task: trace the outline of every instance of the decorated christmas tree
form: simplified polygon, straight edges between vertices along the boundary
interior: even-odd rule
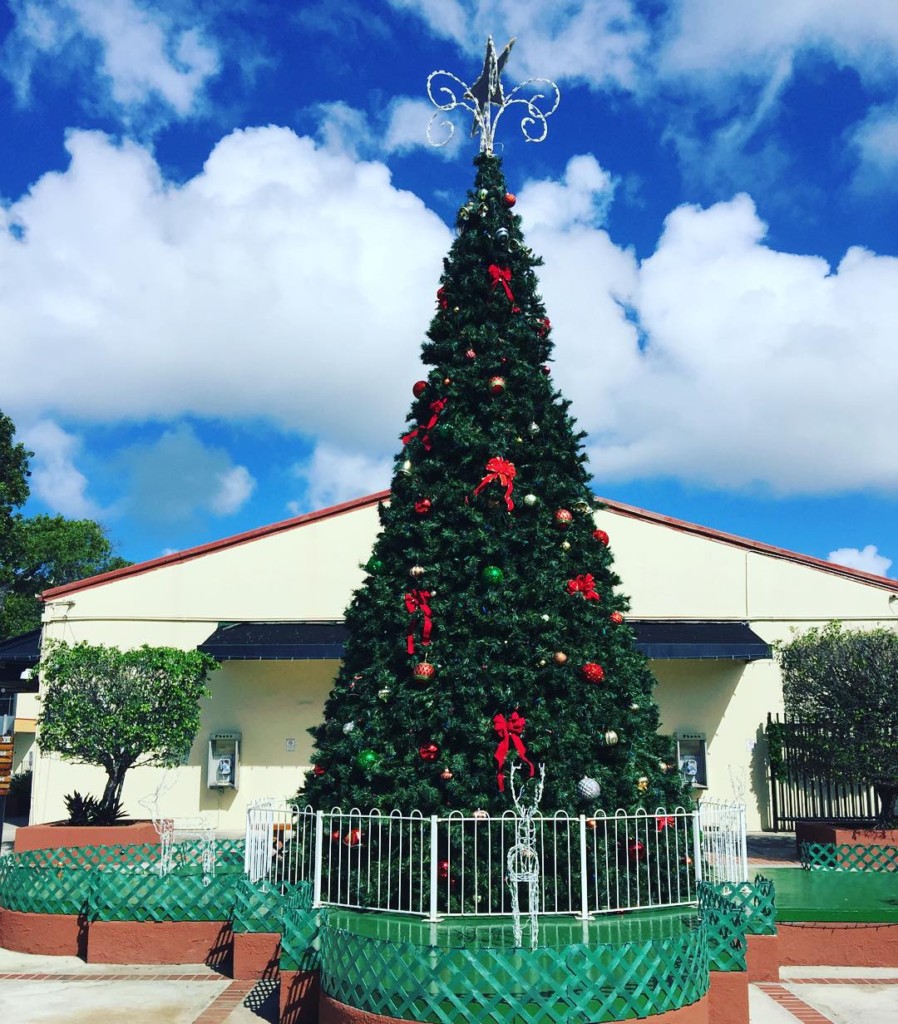
[[[315,763],[300,797],[314,807],[397,808],[431,814],[484,811],[494,815],[510,809],[508,772],[515,762],[526,779],[545,764],[544,808],[578,814],[588,809],[672,807],[689,801],[667,740],[660,736],[653,677],[626,621],[627,600],[618,589],[610,538],[596,525],[582,438],[551,376],[552,331],[533,271],[541,262],[527,246],[500,160],[492,151],[492,129],[509,100],[502,93],[498,61],[490,43],[483,76],[467,93],[482,135],[474,185],[458,213],[456,238],[444,263],[433,319],[421,351],[426,370],[412,388],[414,399],[395,462],[390,499],[380,507],[381,529],[346,616],[345,658],[315,734]]]

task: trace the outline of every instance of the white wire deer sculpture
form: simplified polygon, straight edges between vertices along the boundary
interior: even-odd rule
[[[527,885],[529,919],[530,923],[530,948],[535,949],[538,944],[538,919],[540,892],[540,865],[537,849],[535,816],[542,797],[545,775],[545,765],[539,764],[539,778],[535,785],[532,801],[526,806],[523,801],[525,784],[516,785],[515,775],[520,766],[515,764],[511,766],[509,779],[510,789],[516,812],[515,827],[515,842],[507,852],[507,881],[510,888],[515,947],[523,947],[523,932],[519,894],[519,885]]]
[[[164,772],[155,791],[137,801],[150,812],[155,830],[160,839],[161,853],[157,869],[161,876],[169,875],[174,866],[175,844],[192,840],[198,842],[203,876],[203,884],[208,886],[215,874],[216,848],[214,825],[204,816],[185,818],[171,818],[162,816],[159,805],[162,798],[174,785],[177,779],[177,769],[169,769]]]

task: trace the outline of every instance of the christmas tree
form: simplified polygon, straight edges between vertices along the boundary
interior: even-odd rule
[[[477,178],[457,216],[458,234],[444,263],[436,311],[421,352],[428,371],[413,387],[414,401],[396,458],[389,502],[380,505],[381,530],[345,618],[348,630],[344,659],[315,738],[315,763],[300,797],[314,807],[397,808],[431,814],[509,810],[508,772],[514,762],[529,776],[540,763],[546,768],[543,808],[577,814],[588,808],[653,810],[688,803],[685,784],[674,765],[669,741],[659,735],[653,676],[624,618],[629,604],[618,588],[609,538],[596,524],[582,439],[550,374],[551,324],[537,289],[537,258],[525,243],[499,158],[492,153],[491,136],[475,161]],[[492,83],[477,101],[481,112],[502,101],[493,51]]]

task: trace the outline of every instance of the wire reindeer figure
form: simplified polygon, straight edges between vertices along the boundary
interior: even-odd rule
[[[525,784],[516,785],[515,774],[521,766],[515,764],[510,767],[510,790],[517,814],[515,821],[515,842],[510,848],[507,855],[507,881],[510,888],[515,947],[523,947],[523,931],[518,887],[523,883],[527,886],[530,927],[530,949],[536,949],[538,942],[538,919],[540,892],[540,865],[537,849],[535,816],[542,797],[545,777],[545,764],[539,764],[539,779],[536,783],[532,801],[525,805],[523,801]]]

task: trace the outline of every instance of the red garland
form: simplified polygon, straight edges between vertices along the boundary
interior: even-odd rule
[[[412,439],[420,434],[422,444],[424,448],[428,452],[432,450],[432,443],[430,435],[430,431],[437,425],[440,415],[445,408],[447,403],[447,399],[441,398],[430,403],[429,408],[431,412],[431,416],[427,424],[421,424],[409,433],[402,437],[402,444],[406,446]]]
[[[528,759],[526,755],[526,749],[521,737],[527,721],[515,710],[507,719],[501,714],[496,714],[493,719],[493,727],[500,737],[494,756],[498,763],[499,769],[497,776],[498,788],[500,792],[504,792],[504,773],[502,769],[505,763],[509,750],[510,745],[513,745],[519,756],[530,769],[530,777],[534,777],[535,771],[534,765]]]
[[[448,299],[444,287],[440,287],[437,292],[437,301],[440,309],[448,309]]]
[[[505,488],[505,503],[509,512],[515,508],[511,497],[513,490],[513,481],[516,475],[516,468],[510,461],[497,457],[492,457],[486,464],[487,473],[473,492],[476,497],[487,485],[496,480]]]
[[[514,303],[515,299],[509,285],[512,275],[509,267],[501,268],[495,264],[491,264],[488,269],[492,284],[493,289],[500,285],[502,286],[509,301]]]
[[[595,589],[595,582],[594,577],[590,574],[582,574],[568,581],[567,586],[568,593],[572,595],[579,593],[587,600],[601,601],[600,596]]]
[[[427,647],[430,643],[430,638],[432,630],[432,612],[429,602],[431,594],[428,590],[413,589],[405,594],[405,607],[410,615],[420,610],[423,614],[422,645]],[[412,656],[415,652],[414,635],[411,626],[407,637],[407,653]]]

